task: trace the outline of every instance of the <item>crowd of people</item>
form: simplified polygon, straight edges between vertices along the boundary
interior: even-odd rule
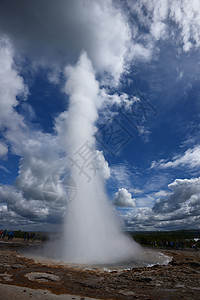
[[[11,230],[9,231],[8,232],[5,228],[4,230],[1,230],[0,233],[0,239],[5,239],[7,237],[8,240],[13,240],[15,233],[15,232]]]
[[[39,238],[37,236],[35,233],[29,232],[21,232],[20,230],[20,235],[19,237],[19,233],[12,230],[8,230],[4,229],[5,230],[0,230],[0,240],[13,240],[14,236],[16,238],[23,238],[25,242],[27,242],[31,239],[33,241]]]

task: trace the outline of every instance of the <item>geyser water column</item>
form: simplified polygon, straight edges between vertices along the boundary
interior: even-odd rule
[[[95,123],[98,117],[99,98],[99,84],[95,77],[95,73],[90,60],[85,52],[82,53],[79,60],[75,67],[70,66],[65,69],[66,80],[65,91],[69,96],[69,108],[67,114],[65,140],[64,139],[67,154],[69,159],[70,172],[72,177],[76,182],[77,192],[75,199],[67,206],[67,210],[64,228],[63,244],[62,251],[62,258],[68,262],[89,264],[100,263],[113,263],[133,259],[137,254],[139,247],[135,242],[123,233],[119,221],[115,215],[114,210],[106,196],[104,184],[104,180],[100,172],[94,164],[96,147],[95,139],[94,135],[96,130]]]

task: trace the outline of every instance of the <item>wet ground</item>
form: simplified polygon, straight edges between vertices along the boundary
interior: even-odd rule
[[[23,287],[23,299],[51,299],[45,294],[50,292],[55,295],[71,294],[80,296],[79,298],[73,297],[69,299],[88,299],[85,297],[90,297],[98,299],[150,299],[154,300],[161,299],[165,300],[170,299],[200,299],[200,251],[196,250],[162,250],[163,254],[173,257],[172,261],[167,265],[148,267],[134,268],[130,270],[106,272],[98,269],[88,270],[41,262],[36,262],[31,259],[23,257],[18,254],[20,249],[24,248],[29,249],[30,245],[26,245],[21,242],[0,243],[0,284],[0,292],[4,287],[14,286]],[[31,293],[29,289],[39,289],[45,291],[37,298]],[[60,299],[56,295],[54,299]]]

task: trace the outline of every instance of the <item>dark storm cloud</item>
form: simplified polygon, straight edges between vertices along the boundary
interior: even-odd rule
[[[35,56],[39,53],[43,52],[43,55],[53,54],[55,52],[61,56],[67,54],[72,57],[78,55],[79,51],[83,46],[85,37],[84,28],[77,22],[79,11],[77,11],[77,1],[65,1],[61,0],[55,1],[51,1],[45,0],[41,1],[37,0],[33,1],[27,0],[21,0],[17,1],[9,0],[7,1],[1,1],[0,6],[0,29],[2,33],[6,33],[14,40],[16,47],[21,51],[27,50],[32,52]]]
[[[51,1],[45,0],[41,1],[21,0],[17,1],[11,0],[0,2],[0,32],[9,36],[15,47],[18,55],[25,55],[34,60],[33,64],[51,67],[58,68],[63,64],[75,63],[81,51],[84,49],[87,53],[97,71],[104,72],[110,72],[117,82],[124,69],[124,63],[131,46],[131,37],[129,25],[126,21],[122,12],[114,6],[113,1],[96,1],[90,0],[80,1],[66,0]],[[140,47],[140,54],[143,47]]]

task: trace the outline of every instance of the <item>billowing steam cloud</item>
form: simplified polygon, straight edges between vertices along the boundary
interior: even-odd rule
[[[95,72],[89,59],[86,53],[82,52],[78,62],[75,67],[66,67],[65,74],[67,79],[65,87],[65,91],[70,97],[70,105],[66,117],[66,132],[64,138],[68,158],[71,162],[70,170],[71,176],[76,183],[77,191],[76,196],[67,209],[66,220],[62,241],[63,245],[61,258],[69,261],[83,263],[101,263],[116,262],[133,258],[138,248],[136,244],[121,232],[120,225],[117,220],[112,208],[108,202],[106,194],[104,190],[104,179],[102,174],[99,170],[97,162],[99,154],[96,150],[96,144],[94,136],[96,130],[95,123],[98,117],[99,84],[95,77]]]

